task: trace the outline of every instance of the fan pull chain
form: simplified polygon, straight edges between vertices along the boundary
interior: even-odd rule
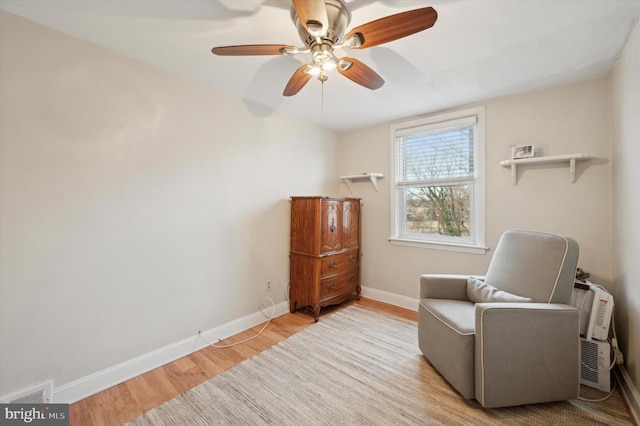
[[[324,108],[324,81],[321,81],[321,112],[323,112]]]

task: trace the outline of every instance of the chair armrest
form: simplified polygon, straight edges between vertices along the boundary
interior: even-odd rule
[[[475,397],[485,408],[517,405],[571,399],[578,396],[580,367],[579,311],[570,305],[538,303],[477,303],[475,309]]]
[[[420,299],[428,298],[462,300],[469,300],[467,296],[467,283],[468,275],[434,274],[426,274],[420,276]]]

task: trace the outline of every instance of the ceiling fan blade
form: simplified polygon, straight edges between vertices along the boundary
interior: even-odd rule
[[[302,26],[306,29],[308,33],[315,37],[325,35],[328,28],[328,17],[325,2],[320,0],[292,0],[293,6],[296,14]]]
[[[340,59],[337,69],[340,74],[348,78],[356,83],[373,90],[380,88],[385,83],[381,76],[372,69],[363,63],[353,58],[340,58]]]
[[[437,12],[431,7],[425,7],[392,15],[364,24],[353,29],[345,36],[345,45],[352,48],[368,48],[399,39],[427,29],[433,26],[437,19]]]
[[[232,56],[255,55],[281,55],[285,54],[285,50],[295,50],[295,47],[286,45],[258,44],[260,45],[249,45],[227,46],[215,47],[212,49],[212,53],[222,56]]]
[[[285,88],[283,94],[285,96],[292,96],[298,93],[306,84],[312,76],[304,71],[309,66],[305,64],[301,67],[297,69],[290,79]]]

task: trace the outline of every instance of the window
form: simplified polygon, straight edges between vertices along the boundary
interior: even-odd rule
[[[392,175],[394,179],[391,186],[392,195],[391,233],[390,242],[398,244],[413,245],[485,254],[484,241],[484,108],[476,108],[393,125],[391,129],[392,161]]]

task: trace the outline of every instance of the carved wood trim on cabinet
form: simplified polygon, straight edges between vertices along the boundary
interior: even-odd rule
[[[360,199],[352,198],[316,197],[291,197],[291,235],[290,258],[290,311],[295,312],[298,305],[313,308],[315,322],[319,320],[319,312],[322,307],[342,302],[355,292],[358,301],[361,293],[359,264],[360,232]]]

